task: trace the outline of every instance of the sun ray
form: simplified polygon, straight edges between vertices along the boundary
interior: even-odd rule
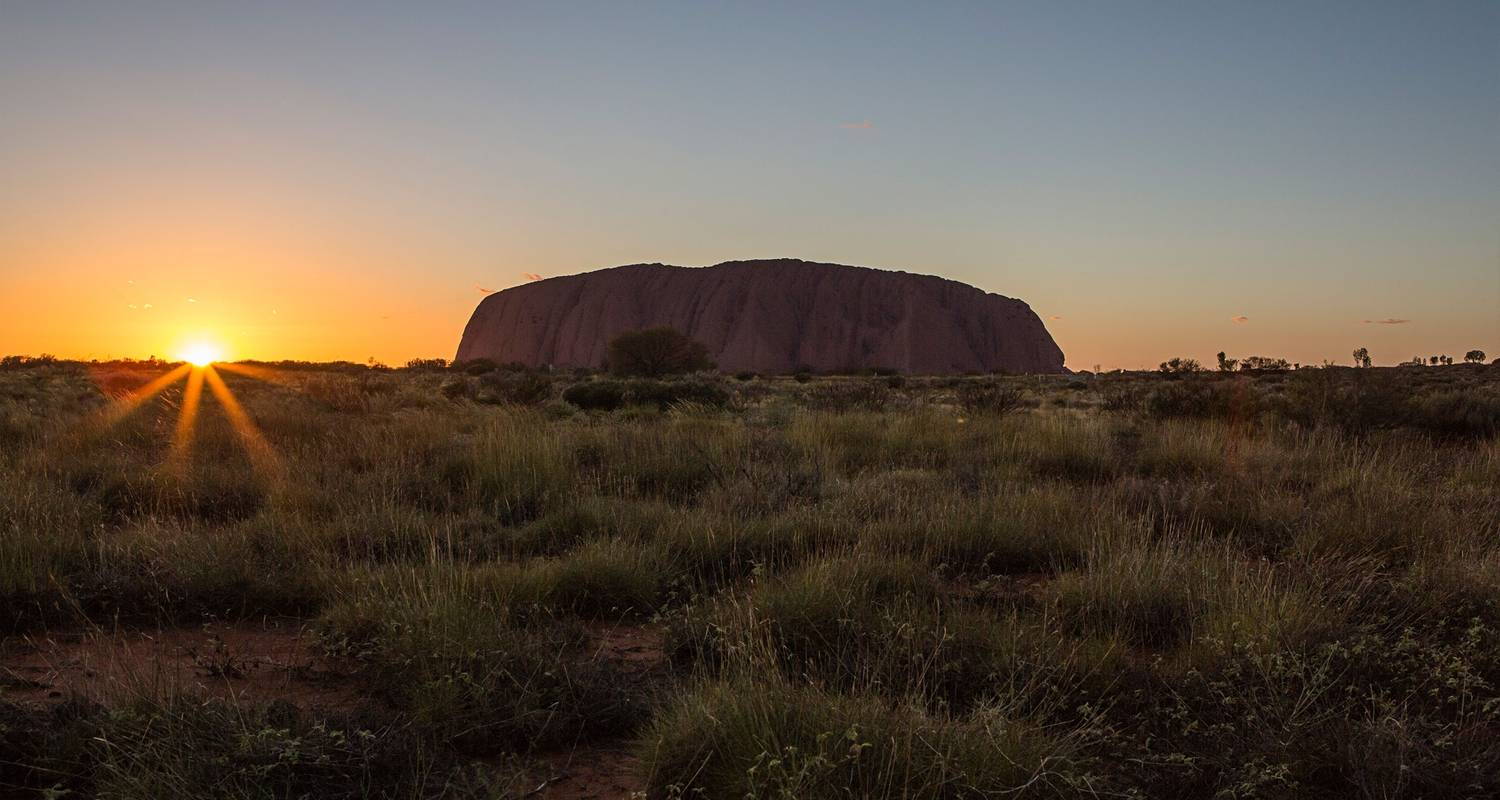
[[[253,465],[268,478],[277,479],[281,476],[280,462],[271,446],[219,375],[213,365],[202,369],[209,389],[218,401],[249,454]]]
[[[299,385],[289,374],[255,364],[233,363],[215,363],[216,368],[265,382],[288,387],[295,387]]]
[[[190,372],[184,392],[171,450],[169,456],[169,466],[175,471],[182,471],[187,464],[195,427],[196,418],[201,397],[206,368],[195,368]]]
[[[107,427],[115,425],[129,415],[146,401],[189,373],[192,368],[189,364],[183,364],[160,376],[117,400],[103,411],[102,423]]]

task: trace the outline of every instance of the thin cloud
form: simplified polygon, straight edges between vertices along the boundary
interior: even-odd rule
[[[186,302],[189,303],[197,303],[198,301],[194,298],[188,297],[190,298],[186,298]]]
[[[543,279],[541,275],[534,273],[526,272],[521,275],[529,282]]]
[[[868,120],[863,120],[865,121],[850,123],[842,123],[840,127],[844,129],[857,130],[865,130],[873,128],[874,126],[872,122]]]
[[[1243,324],[1249,322],[1249,317],[1242,315],[1238,315],[1231,318],[1231,322],[1238,324]]]
[[[1363,324],[1395,325],[1411,323],[1411,319],[1391,318],[1384,318],[1386,319],[1374,320],[1369,319],[1363,320]]]
[[[1051,320],[1062,320],[1063,318],[1062,316],[1053,314],[1049,316],[1050,321]]]
[[[474,287],[479,293],[484,294],[490,294],[495,292],[496,290],[475,284]]]

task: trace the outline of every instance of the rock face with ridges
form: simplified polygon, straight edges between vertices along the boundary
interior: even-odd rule
[[[1063,354],[1027,303],[939,277],[850,266],[782,259],[728,262],[700,269],[643,263],[542,280],[507,289],[483,298],[466,326],[456,359],[486,358],[535,366],[602,367],[610,340],[626,331],[668,325],[705,344],[721,370],[778,373],[806,367],[819,371],[880,367],[924,375],[975,371],[1064,373]]]

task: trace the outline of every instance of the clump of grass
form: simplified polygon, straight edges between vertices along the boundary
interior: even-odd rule
[[[469,492],[476,503],[503,522],[512,524],[535,519],[567,495],[572,486],[572,468],[560,440],[538,416],[531,412],[511,411],[496,418],[476,434],[467,463],[466,479]]]
[[[845,695],[773,681],[708,684],[686,694],[661,712],[642,736],[638,750],[645,761],[653,795],[778,798],[845,798],[850,797],[973,798],[1013,795],[1020,791],[1032,797],[1065,797],[1076,791],[1075,746],[1065,734],[1040,728],[998,706],[979,709],[962,717],[934,714],[914,706],[863,695]]]
[[[982,500],[938,496],[925,503],[913,502],[904,513],[887,514],[869,525],[863,538],[871,547],[886,552],[910,555],[957,574],[979,576],[1059,571],[1080,561],[1091,540],[1116,523],[1107,506],[1089,505],[1068,489],[1045,484],[1030,490],[998,493]]]
[[[165,797],[193,797],[244,800],[275,797],[394,798],[430,796],[483,797],[519,775],[501,770],[483,780],[401,724],[368,715],[318,720],[288,704],[246,706],[173,694],[165,697],[139,696],[109,708],[74,702],[45,711],[31,711],[0,701],[0,778],[8,788],[44,797],[80,795],[143,800]]]
[[[1082,570],[1062,575],[1048,590],[1062,624],[1076,632],[1117,637],[1133,645],[1166,654],[1189,642],[1199,649],[1188,658],[1211,658],[1225,647],[1254,646],[1262,651],[1299,646],[1339,630],[1347,604],[1326,603],[1317,596],[1306,571],[1299,573],[1262,563],[1247,563],[1232,550],[1221,547],[1191,544],[1175,531],[1158,541],[1120,540],[1102,543],[1091,555]]]
[[[891,468],[933,468],[943,466],[954,449],[954,442],[961,436],[961,426],[950,416],[930,411],[877,414],[878,413],[804,414],[794,418],[787,432],[788,440],[796,447],[848,473]]]
[[[577,500],[529,523],[509,536],[510,546],[517,555],[558,555],[584,543],[606,538],[621,538],[634,542],[644,542],[663,525],[671,524],[673,509],[654,501],[613,498],[587,497]]]
[[[957,399],[959,407],[969,414],[1003,415],[1017,412],[1023,409],[1025,404],[1025,393],[1020,387],[998,381],[975,381],[961,383],[957,390]]]
[[[549,613],[540,603],[558,576],[530,574],[520,570],[437,567],[419,572],[383,572],[347,587],[339,600],[324,612],[319,626],[331,649],[355,655],[364,665],[363,678],[422,729],[449,745],[469,753],[490,753],[570,742],[628,731],[642,719],[644,696],[639,682],[609,671],[587,657],[588,636],[582,627]]]
[[[857,530],[844,521],[806,510],[794,510],[770,517],[744,521],[730,520],[708,515],[685,515],[672,525],[660,529],[650,545],[654,558],[690,592],[713,592],[759,572],[774,572],[794,567],[821,552],[847,545],[857,536]]]
[[[1047,418],[1024,428],[1018,446],[1037,475],[1046,478],[1057,478],[1080,483],[1101,482],[1117,473],[1120,465],[1114,454],[1114,446],[1107,427],[1098,421],[1057,418]]]
[[[1052,588],[1053,601],[1066,624],[1079,632],[1101,635],[1115,635],[1137,645],[1168,648],[1188,638],[1195,623],[1204,611],[1206,601],[1202,593],[1204,563],[1178,548],[1136,546],[1111,548],[1093,555],[1084,570],[1061,575]]]

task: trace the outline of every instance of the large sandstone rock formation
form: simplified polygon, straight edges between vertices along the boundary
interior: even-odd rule
[[[1064,372],[1064,357],[1036,314],[1023,302],[935,276],[790,260],[731,261],[703,269],[643,263],[542,280],[504,290],[483,298],[465,329],[456,359],[486,358],[535,366],[596,367],[603,365],[609,341],[623,332],[664,325],[676,328],[705,344],[722,371],[785,372],[804,366],[820,371],[881,367],[922,374],[975,371]]]

